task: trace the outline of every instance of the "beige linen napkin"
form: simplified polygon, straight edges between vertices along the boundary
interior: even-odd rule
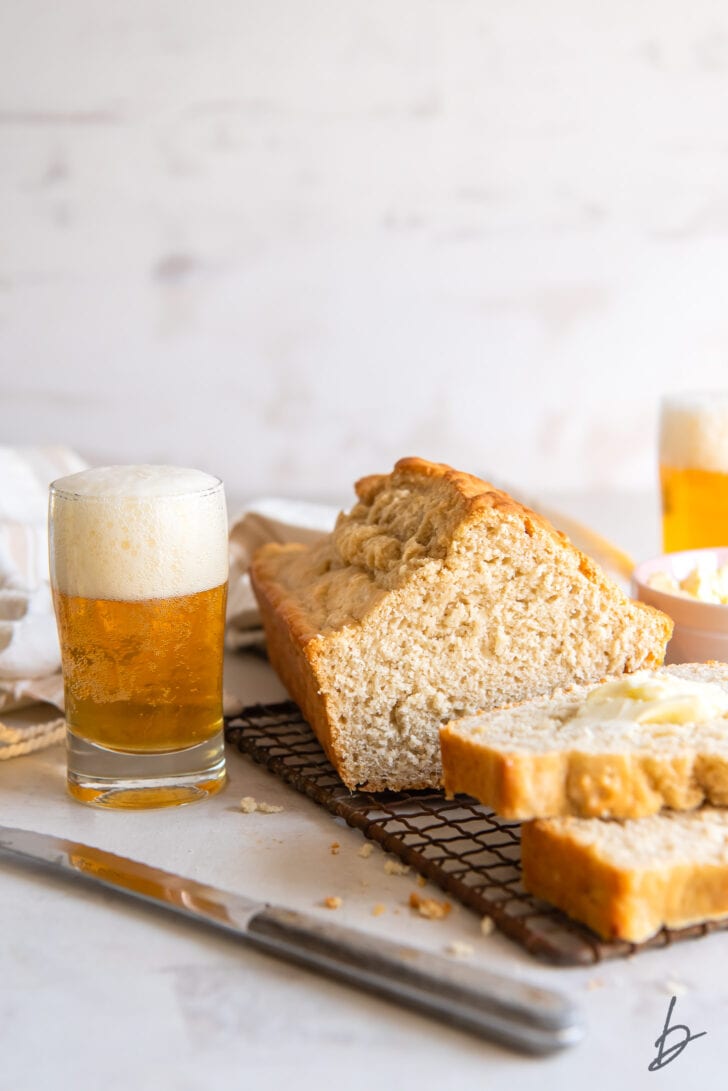
[[[266,543],[313,542],[332,530],[339,510],[331,506],[277,498],[264,498],[253,502],[232,523],[230,530],[230,575],[227,616],[227,646],[233,650],[264,644],[257,605],[248,574],[251,558],[256,549]]]
[[[48,485],[55,478],[84,469],[85,463],[73,451],[61,446],[16,448],[0,445],[0,714],[43,702],[63,709],[63,693],[60,672],[60,654],[49,583],[47,525]],[[35,750],[59,740],[63,735],[63,719],[56,719],[21,726],[11,726],[0,721],[0,759],[5,759]]]

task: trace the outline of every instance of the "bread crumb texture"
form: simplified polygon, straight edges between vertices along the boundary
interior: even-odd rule
[[[416,892],[411,892],[409,899],[409,906],[418,912],[421,916],[431,920],[440,920],[446,918],[451,911],[452,907],[450,902],[422,896]]]
[[[370,857],[374,849],[373,843],[369,842],[365,842],[361,847],[358,852],[359,856],[366,859]]]
[[[408,874],[410,870],[409,866],[394,858],[389,857],[385,859],[383,867],[385,873],[389,875],[395,875],[400,876]]]
[[[267,803],[263,801],[257,801],[254,797],[246,796],[241,799],[240,804],[240,809],[243,813],[250,814],[256,812],[266,814],[280,813],[284,811],[284,807]]]
[[[343,904],[343,899],[339,896],[329,896],[324,899],[323,904],[324,907],[330,910],[338,910]]]
[[[474,948],[468,943],[456,940],[448,944],[445,950],[449,954],[456,958],[463,959],[471,957],[474,952]]]
[[[340,842],[332,842],[330,845],[330,853],[333,855],[338,855],[340,851]]]
[[[314,545],[267,545],[257,552],[250,572],[264,623],[270,660],[317,734],[345,784],[374,791],[440,786],[441,772],[439,725],[460,716],[523,700],[574,682],[587,682],[661,662],[673,625],[662,613],[632,601],[587,558],[545,520],[484,481],[422,459],[402,459],[391,474],[369,477],[357,484],[358,503],[339,518],[333,533]]]
[[[482,935],[487,936],[491,934],[495,927],[493,919],[487,915],[481,918],[480,929]]]

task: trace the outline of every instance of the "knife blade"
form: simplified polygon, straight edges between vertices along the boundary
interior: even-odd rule
[[[428,952],[375,937],[348,927],[321,921],[315,917],[223,890],[91,846],[47,834],[0,826],[0,853],[39,863],[68,877],[94,883],[153,904],[238,937],[267,952],[305,966],[434,1017],[456,1028],[519,1050],[535,1054],[548,1053],[579,1042],[584,1033],[582,1021],[573,1004],[560,993],[488,971],[455,963]]]

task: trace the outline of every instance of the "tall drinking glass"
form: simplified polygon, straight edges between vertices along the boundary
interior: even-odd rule
[[[223,641],[228,570],[227,519],[223,482],[200,471],[166,466],[117,466],[87,470],[53,482],[50,492],[49,525],[51,582],[61,647],[67,728],[68,790],[83,803],[120,808],[160,807],[191,802],[218,792],[225,780],[222,698]]]
[[[664,548],[666,552],[728,545],[728,391],[696,394],[683,394],[663,399],[660,420],[660,473],[662,500]]]

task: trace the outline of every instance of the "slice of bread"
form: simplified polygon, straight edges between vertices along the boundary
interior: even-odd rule
[[[457,716],[525,699],[574,682],[586,682],[661,662],[673,625],[665,615],[628,599],[591,561],[542,518],[483,481],[438,464],[412,458],[399,461],[392,473],[365,478],[356,485],[359,501],[348,514],[341,515],[332,534],[316,545],[267,545],[255,554],[250,577],[260,606],[270,661],[315,731],[345,784],[374,790],[439,787],[442,778],[438,727]]]
[[[728,916],[728,809],[704,808],[691,812],[671,812],[635,820],[618,821],[569,817],[528,822],[522,828],[522,859],[524,887],[534,895],[555,905],[605,938],[643,942],[664,926],[676,928]]]
[[[595,686],[582,686],[512,707],[456,720],[440,731],[445,791],[469,793],[507,819],[545,818],[564,815],[633,818],[650,815],[665,807],[681,810],[693,809],[705,801],[718,805],[728,805],[728,665],[715,663],[672,666],[631,676],[624,684],[635,690],[675,679],[679,691],[651,708],[646,700],[617,699],[618,719],[608,717],[609,709],[591,701],[601,695]],[[702,722],[691,722],[707,692],[702,686],[718,686],[718,704]],[[697,682],[696,697],[689,696]]]

